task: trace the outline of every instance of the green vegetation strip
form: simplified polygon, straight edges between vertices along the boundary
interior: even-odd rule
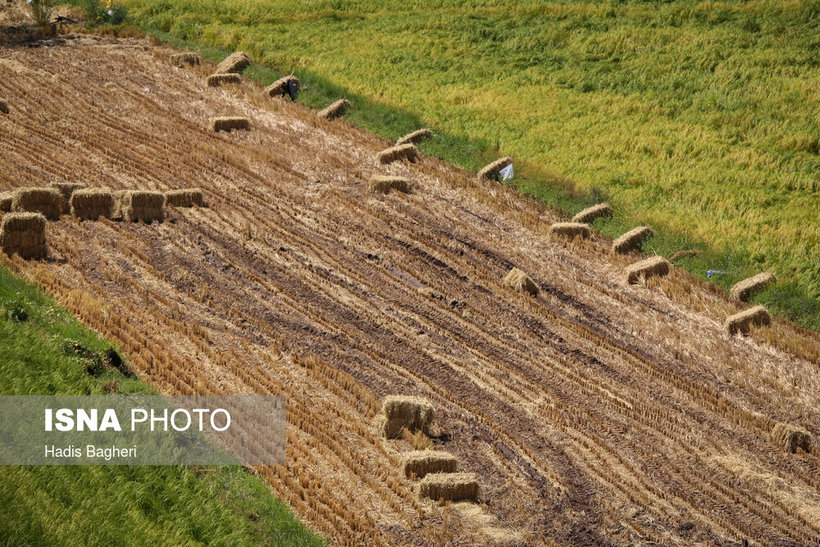
[[[0,543],[10,545],[181,545],[204,544],[233,545],[323,545],[322,541],[301,526],[286,506],[272,496],[267,484],[240,467],[122,466],[1,466],[0,471]],[[0,268],[0,395],[36,394],[97,395],[108,393],[155,395],[151,388],[132,375],[127,375],[127,366],[114,367],[118,362],[111,349],[119,353],[113,345],[81,325],[70,313],[4,269]]]
[[[814,82],[820,81],[820,0],[780,2],[586,2],[442,1],[421,4],[390,0],[287,2],[283,0],[237,0],[192,2],[181,0],[124,0],[133,18],[144,28],[179,47],[202,48],[205,57],[218,60],[234,49],[249,52],[258,63],[245,73],[266,83],[293,69],[304,85],[299,100],[317,109],[344,95],[355,103],[346,118],[355,124],[392,139],[424,126],[436,130],[436,139],[419,147],[424,152],[473,171],[503,153],[516,156],[516,187],[569,215],[604,198],[618,211],[613,219],[595,225],[612,237],[638,224],[650,224],[658,234],[643,250],[669,256],[676,251],[694,248],[703,252],[678,263],[701,278],[710,270],[726,271],[711,278],[723,288],[760,271],[775,271],[780,281],[754,300],[813,329],[820,329],[820,116],[820,92]]]

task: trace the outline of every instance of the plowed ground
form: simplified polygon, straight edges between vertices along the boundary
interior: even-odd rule
[[[552,241],[546,231],[557,216],[495,182],[484,182],[432,158],[381,167],[374,156],[390,143],[341,121],[325,122],[301,105],[265,97],[257,85],[208,88],[203,81],[213,66],[182,69],[168,63],[169,50],[84,37],[59,44],[0,49],[0,95],[8,99],[12,114],[0,117],[0,191],[67,180],[120,189],[203,188],[209,207],[170,210],[165,223],[81,222],[68,216],[47,225],[52,258],[37,263],[2,257],[5,264],[35,282],[124,349],[138,373],[166,393],[270,393],[288,396],[288,466],[256,469],[305,522],[336,543],[405,544],[506,542],[537,544],[730,543],[747,539],[764,544],[816,544],[820,533],[820,451],[787,453],[767,439],[774,421],[794,422],[820,437],[819,336],[780,321],[743,339],[726,336],[720,324],[741,307],[677,270],[647,286],[624,287],[621,268],[639,258],[611,256],[608,241]],[[461,470],[479,474],[480,504],[444,504],[417,500],[414,483],[401,475],[398,462],[411,440],[383,441],[372,426],[382,397],[391,394],[422,395],[435,403],[439,418],[432,446],[457,455]],[[401,174],[416,182],[413,194],[371,194],[366,183],[372,174]],[[530,274],[543,291],[535,298],[513,292],[501,280],[513,266]],[[208,118],[219,115],[248,116],[253,130],[215,134],[207,131]]]

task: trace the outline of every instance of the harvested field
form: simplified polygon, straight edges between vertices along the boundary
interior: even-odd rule
[[[64,205],[65,201],[58,190],[51,188],[20,188],[15,191],[12,199],[11,208],[11,212],[34,212],[42,214],[48,220],[57,220],[65,209]]]
[[[733,286],[730,292],[731,296],[741,301],[746,301],[756,292],[763,290],[770,284],[775,281],[775,277],[772,273],[764,272],[739,282]]]
[[[242,80],[242,75],[235,73],[227,73],[221,74],[213,74],[207,77],[206,84],[210,87],[217,87],[226,84],[239,84]]]
[[[609,243],[595,238],[569,244],[552,240],[547,232],[560,217],[503,186],[427,157],[383,167],[372,159],[392,143],[348,125],[319,123],[313,110],[289,101],[272,101],[248,82],[203,95],[204,67],[180,70],[168,63],[171,50],[102,41],[95,45],[6,49],[0,67],[0,96],[14,97],[15,119],[0,117],[0,192],[28,185],[33,180],[83,180],[95,186],[165,192],[197,184],[207,193],[210,208],[167,209],[168,223],[76,222],[68,216],[47,225],[52,260],[36,262],[0,257],[1,262],[37,284],[124,350],[134,371],[165,393],[270,393],[288,396],[288,466],[255,469],[303,520],[339,545],[484,544],[491,542],[482,527],[456,510],[418,497],[417,484],[404,476],[400,455],[416,448],[405,438],[384,440],[373,427],[384,397],[395,393],[424,397],[435,406],[436,421],[427,442],[459,459],[459,468],[480,476],[479,508],[525,544],[738,544],[748,537],[761,544],[810,544],[820,536],[820,450],[787,452],[769,437],[776,422],[794,424],[816,438],[820,432],[819,336],[778,320],[744,338],[726,336],[722,322],[744,305],[676,269],[651,281],[651,290],[622,284],[623,269],[633,260],[610,251]],[[371,194],[367,181],[377,173],[406,177],[425,190],[396,198]],[[254,130],[226,136],[210,132],[204,122],[215,112],[236,112],[254,119]],[[515,266],[526,272],[542,290],[536,298],[509,290],[502,279]],[[56,111],[67,123],[41,124],[34,112]],[[120,88],[99,108],[104,82],[115,80]],[[420,293],[425,286],[440,298]]]
[[[70,211],[72,216],[83,219],[96,220],[100,218],[111,218],[113,214],[116,202],[114,195],[111,191],[103,189],[80,189],[74,191],[70,199]]]

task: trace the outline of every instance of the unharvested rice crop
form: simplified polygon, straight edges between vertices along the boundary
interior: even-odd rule
[[[563,237],[576,238],[574,237],[588,238],[590,234],[590,230],[587,224],[575,222],[560,222],[550,225],[550,234],[554,236]]]
[[[201,64],[201,57],[199,53],[193,52],[182,52],[184,53],[175,54],[171,56],[171,62],[178,67],[182,67],[186,65],[192,66]]]
[[[167,206],[180,207],[190,207],[197,206],[202,207],[204,203],[202,190],[197,188],[198,189],[186,189],[169,191],[165,193]]]
[[[53,188],[20,188],[14,194],[11,207],[11,211],[16,212],[33,212],[40,213],[49,220],[58,220],[64,208],[64,200],[61,193],[57,190]]]
[[[757,327],[771,324],[771,317],[768,311],[762,306],[757,306],[731,316],[727,318],[723,328],[731,335],[739,333],[744,334],[748,334],[753,326]]]
[[[164,211],[165,197],[163,193],[152,191],[128,191],[123,194],[121,203],[123,219],[127,222],[134,222],[140,220],[147,223],[164,220]]]
[[[426,399],[410,396],[389,396],[384,399],[381,412],[379,427],[381,434],[387,438],[396,438],[400,437],[402,429],[406,428],[410,431],[419,430],[427,434],[435,416],[434,406]]]
[[[372,176],[369,182],[369,188],[371,192],[383,193],[384,194],[389,193],[392,189],[403,193],[409,193],[411,190],[411,183],[407,178],[395,176]]]
[[[499,159],[491,163],[480,170],[478,174],[479,178],[490,179],[494,179],[498,176],[500,171],[511,164],[513,160],[512,157],[507,156]]]
[[[474,501],[478,498],[479,490],[479,486],[475,473],[433,473],[425,476],[419,484],[419,497],[437,500],[457,501],[462,500],[469,500]]]
[[[240,83],[242,79],[241,75],[236,73],[217,73],[211,75],[207,77],[206,82],[209,87],[217,87],[224,84],[233,84]]]
[[[394,144],[399,145],[411,143],[417,143],[423,140],[430,139],[433,137],[431,130],[427,129],[419,129],[404,136],[399,139]]]
[[[810,452],[811,436],[809,432],[802,428],[784,423],[776,423],[770,434],[771,440],[788,452],[792,453],[796,453],[797,449],[802,448],[805,452]]]
[[[87,185],[79,183],[52,182],[50,186],[58,190],[61,194],[63,198],[63,213],[69,214],[70,210],[70,200],[73,193],[77,190],[82,189],[87,187]]]
[[[74,191],[70,199],[70,211],[72,216],[82,219],[86,219],[95,220],[99,218],[111,218],[114,212],[116,201],[112,191],[104,189],[81,189]]]
[[[246,130],[250,130],[250,122],[248,118],[240,117],[217,117],[210,119],[210,129],[215,132],[224,131],[230,131],[238,129]]]
[[[0,112],[4,113],[5,114],[9,114],[9,107],[7,101],[4,99],[0,98]]]
[[[641,226],[632,229],[618,237],[613,242],[612,251],[618,253],[626,253],[632,250],[638,249],[642,242],[655,234],[650,227],[645,226]]]
[[[297,77],[293,75],[291,75],[280,78],[264,89],[265,94],[271,97],[284,96],[288,94],[288,88],[289,82],[294,82],[298,90],[299,82]]]
[[[317,117],[328,120],[332,120],[343,115],[347,109],[352,104],[346,99],[339,99],[317,113]]]
[[[539,292],[539,288],[531,278],[523,271],[517,268],[513,268],[506,276],[504,279],[504,283],[508,286],[519,292],[524,292],[536,297]]]
[[[378,159],[381,164],[388,164],[403,159],[410,161],[415,161],[418,157],[418,152],[413,144],[405,144],[392,147],[382,151],[378,155]]]
[[[46,238],[46,219],[41,213],[24,212],[20,213],[9,213],[4,215],[0,229],[0,247],[6,254],[11,255],[17,253],[23,258],[44,258],[48,253]]]
[[[601,203],[582,210],[573,217],[572,218],[572,222],[589,223],[598,218],[603,217],[610,217],[613,213],[612,207],[607,203]]]
[[[412,451],[404,454],[402,458],[402,470],[407,478],[414,476],[418,478],[422,478],[431,473],[455,473],[458,463],[458,459],[448,452],[431,450],[424,450],[422,451]]]
[[[9,192],[0,193],[0,212],[8,212],[11,210],[11,206],[13,198],[13,193]]]
[[[239,73],[252,63],[249,55],[243,52],[234,52],[216,66],[215,73],[219,74],[230,73]]]
[[[741,301],[747,301],[751,295],[763,289],[771,283],[775,281],[775,277],[772,273],[764,272],[741,281],[734,285],[731,290],[730,293],[732,297]]]
[[[652,276],[664,276],[668,274],[670,264],[665,258],[658,256],[654,256],[630,265],[625,269],[627,284],[637,284],[641,279],[645,280]]]

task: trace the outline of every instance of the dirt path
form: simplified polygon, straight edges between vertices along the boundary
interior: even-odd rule
[[[762,544],[809,544],[820,536],[820,452],[785,454],[767,439],[774,421],[797,423],[820,437],[820,342],[817,335],[781,322],[746,339],[730,338],[721,330],[723,318],[741,308],[679,270],[648,286],[623,287],[620,270],[635,257],[610,256],[606,241],[559,243],[546,236],[553,214],[495,183],[484,182],[433,159],[381,167],[374,156],[390,143],[342,122],[323,122],[301,105],[265,98],[255,85],[206,88],[208,68],[180,69],[169,65],[167,50],[86,38],[48,47],[0,49],[0,90],[13,112],[0,118],[0,190],[73,180],[116,189],[203,188],[209,208],[172,210],[166,223],[81,222],[67,216],[47,227],[52,261],[3,260],[75,311],[86,323],[120,343],[141,376],[167,393],[277,393],[289,397],[288,466],[258,470],[307,523],[338,543],[426,544],[491,542],[593,544],[758,542]],[[420,501],[397,465],[409,441],[380,441],[371,426],[381,397],[390,394],[421,394],[436,403],[442,435],[432,443],[459,456],[462,470],[479,473],[481,511]],[[417,183],[413,194],[369,194],[366,181],[373,174],[405,175]],[[537,299],[515,293],[500,282],[513,265],[529,273],[543,290]],[[206,130],[209,117],[219,115],[249,116],[252,131],[214,134]]]

